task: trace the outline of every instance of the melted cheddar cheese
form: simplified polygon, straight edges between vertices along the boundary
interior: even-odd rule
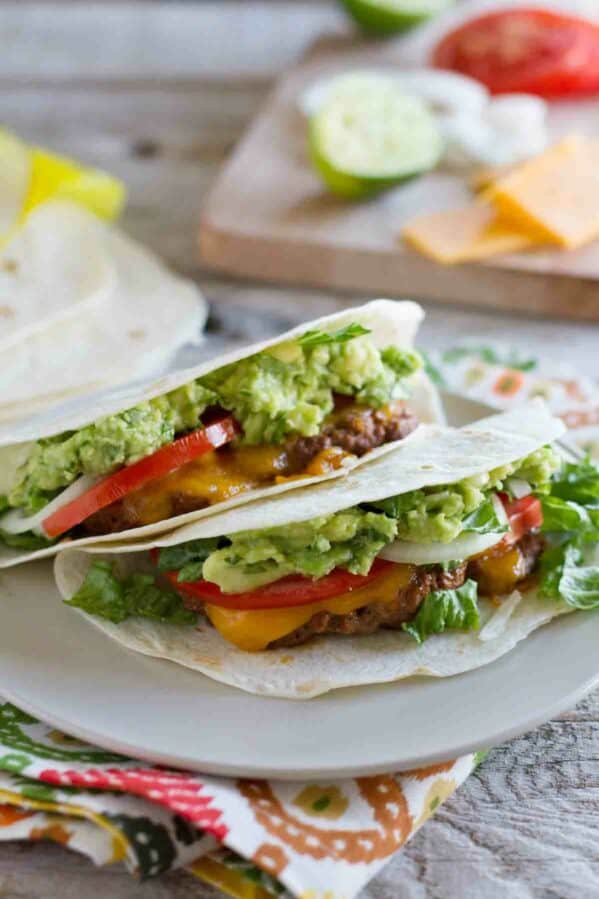
[[[269,644],[291,633],[309,621],[313,615],[323,611],[336,615],[345,615],[373,602],[390,602],[396,599],[399,592],[408,586],[415,570],[415,566],[398,564],[390,570],[363,587],[323,601],[295,607],[248,611],[227,609],[214,605],[206,604],[204,610],[211,623],[225,639],[242,650],[251,652],[265,650]]]
[[[168,476],[153,481],[126,496],[122,502],[127,518],[145,525],[166,519],[178,514],[222,502],[238,494],[263,486],[267,486],[301,477],[323,475],[341,466],[347,454],[337,448],[325,449],[318,454],[300,475],[292,473],[287,451],[280,447],[258,446],[226,447],[206,454],[183,466]]]

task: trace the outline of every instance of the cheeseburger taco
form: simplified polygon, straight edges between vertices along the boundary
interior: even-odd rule
[[[128,389],[56,418],[55,414],[0,429],[0,567],[52,552],[65,541],[109,541],[120,538],[137,540],[251,500],[329,478],[341,477],[374,452],[381,454],[413,433],[421,423],[440,419],[440,406],[412,343],[423,313],[415,303],[380,300],[295,328],[282,336],[162,378],[143,388]]]
[[[566,463],[553,444],[565,428],[540,402],[510,413],[492,416],[464,429],[427,428],[427,434],[348,472],[347,477],[252,501],[232,511],[223,511],[138,547],[122,544],[101,555],[99,547],[62,552],[54,565],[62,596],[124,646],[149,655],[166,658],[253,693],[304,698],[338,687],[394,680],[416,674],[447,675],[478,667],[505,653],[536,627],[565,612],[599,606],[599,570],[591,559],[599,532],[599,471],[589,463]]]

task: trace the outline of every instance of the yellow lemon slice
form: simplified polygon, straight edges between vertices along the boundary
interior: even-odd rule
[[[6,239],[15,228],[23,223],[31,211],[48,200],[69,200],[87,209],[99,217],[110,220],[119,216],[125,201],[125,187],[119,180],[99,170],[82,166],[74,161],[39,148],[28,145],[7,131],[0,129],[0,239]]]

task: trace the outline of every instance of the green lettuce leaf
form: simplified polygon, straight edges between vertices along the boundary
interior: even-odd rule
[[[573,608],[587,610],[599,607],[599,566],[585,564],[585,542],[578,536],[555,544],[545,551],[541,560],[540,570],[541,576],[541,594],[549,598],[561,599]]]
[[[550,495],[543,498],[543,531],[546,536],[547,545],[540,562],[541,582],[540,587],[542,595],[554,599],[561,599],[573,608],[587,610],[599,607],[599,566],[587,564],[593,545],[599,541],[599,467],[587,459],[583,462],[564,464],[552,480]]]
[[[0,542],[9,547],[14,548],[32,551],[49,547],[57,542],[36,534],[30,531],[19,534],[12,534],[0,529]]]
[[[503,533],[508,531],[509,527],[505,521],[500,521],[497,515],[495,507],[491,499],[487,499],[476,509],[462,520],[462,526],[464,531],[482,534],[493,533]]]
[[[599,566],[564,566],[559,585],[559,592],[562,599],[572,607],[578,609],[587,610],[596,609],[599,605]]]
[[[578,532],[588,532],[588,536],[598,538],[599,534],[593,534],[595,527],[594,517],[588,509],[576,502],[552,495],[542,498],[543,516],[542,531],[551,533]]]
[[[579,503],[585,506],[592,505],[599,505],[599,467],[588,459],[579,463],[568,463],[564,465],[559,473],[553,479],[551,492],[552,496]]]
[[[66,604],[118,624],[130,617],[144,617],[173,624],[193,624],[196,619],[196,614],[185,609],[180,596],[173,591],[162,589],[156,585],[153,575],[134,573],[122,579],[117,578],[110,562],[96,561],[91,566],[81,587]]]
[[[431,592],[422,603],[416,616],[410,621],[402,625],[403,629],[409,634],[420,644],[430,635],[441,633],[448,629],[465,630],[474,630],[480,627],[480,619],[477,600],[477,583],[473,580],[469,579],[459,588],[452,590],[443,590]]]
[[[163,572],[168,571],[179,571],[177,581],[182,582],[192,582],[201,578],[204,561],[224,542],[219,538],[211,538],[209,539],[200,539],[177,545],[160,549],[158,557],[158,569]]]

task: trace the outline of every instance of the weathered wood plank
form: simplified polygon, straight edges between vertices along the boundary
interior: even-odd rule
[[[158,4],[136,3],[48,3],[41,5],[15,0],[3,2],[0,17],[1,70],[3,78],[41,81],[95,78],[125,78],[156,79],[177,77],[270,76],[299,54],[322,31],[341,31],[347,28],[347,20],[334,3],[260,2],[224,2],[205,0],[197,4],[174,2]]]

